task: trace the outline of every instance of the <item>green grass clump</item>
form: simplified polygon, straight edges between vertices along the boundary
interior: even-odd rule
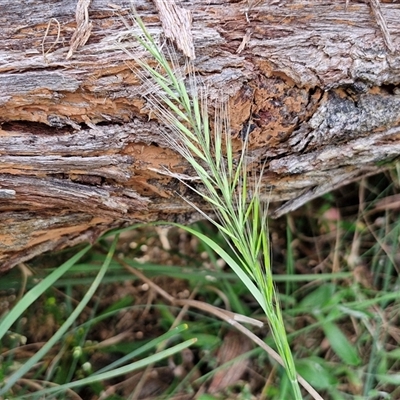
[[[58,398],[66,399],[66,393],[76,398],[71,389],[89,386],[93,387],[98,383],[135,371],[182,351],[197,341],[193,337],[183,342],[133,362],[131,360],[177,335],[188,328],[184,324],[176,327],[165,334],[131,352],[124,357],[102,369],[93,372],[89,363],[82,362],[81,358],[84,352],[85,337],[91,325],[95,324],[95,319],[91,318],[86,325],[76,326],[78,318],[90,301],[102,282],[112,262],[119,236],[116,234],[108,252],[95,278],[86,292],[83,298],[62,324],[52,337],[48,339],[40,349],[22,364],[13,359],[14,350],[18,350],[19,345],[14,338],[22,338],[21,334],[17,335],[10,330],[14,324],[35,301],[41,296],[77,263],[82,256],[90,250],[91,246],[87,246],[47,276],[44,280],[32,287],[17,303],[13,309],[0,320],[0,352],[7,338],[14,342],[7,358],[1,354],[2,362],[0,372],[1,379],[0,398],[18,399],[39,398],[46,396],[54,395]],[[48,358],[51,351],[61,341],[64,345],[59,354],[48,367],[43,370],[41,366],[44,358]],[[45,373],[46,379],[24,379],[25,375],[38,368],[39,374]],[[81,363],[81,374],[89,373],[89,376],[71,381],[76,373],[78,363]],[[75,344],[71,350],[69,344],[72,340]],[[64,366],[62,362],[65,358],[69,361]]]

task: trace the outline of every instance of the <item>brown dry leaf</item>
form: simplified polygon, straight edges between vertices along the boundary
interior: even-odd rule
[[[137,399],[145,400],[153,396],[161,395],[169,386],[173,380],[173,375],[171,369],[168,367],[162,367],[158,368],[153,368],[150,374],[146,377],[146,381]],[[143,371],[132,376],[125,381],[123,386],[122,393],[124,398],[128,398],[134,391],[140,380],[142,377]]]
[[[249,42],[252,34],[254,32],[250,29],[247,29],[245,36],[243,38],[241,43],[236,51],[237,54],[240,54],[244,49]]]
[[[364,265],[359,265],[354,268],[353,273],[353,274],[355,281],[361,285],[366,288],[371,289],[373,288],[373,276],[370,270]]]
[[[226,334],[223,339],[223,343],[219,350],[217,355],[218,365],[222,365],[252,349],[252,345],[250,340],[238,332],[231,331]],[[250,361],[246,358],[239,361],[231,365],[226,369],[219,371],[215,374],[207,392],[211,394],[219,392],[236,383],[240,380],[247,368]]]

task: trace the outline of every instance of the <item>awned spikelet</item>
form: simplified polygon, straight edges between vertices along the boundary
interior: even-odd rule
[[[210,121],[206,88],[198,84],[191,64],[187,61],[182,68],[177,61],[178,57],[170,47],[157,44],[136,12],[133,11],[134,27],[130,29],[137,42],[120,45],[138,67],[132,69],[145,84],[146,90],[144,96],[151,111],[163,123],[168,127],[166,138],[191,166],[197,174],[196,180],[202,183],[204,190],[192,187],[190,180],[166,170],[162,172],[179,179],[211,205],[217,216],[216,220],[211,218],[207,213],[188,201],[192,206],[219,229],[231,247],[237,259],[225,260],[251,292],[265,313],[278,351],[292,386],[295,399],[302,399],[292,353],[288,343],[278,297],[272,280],[266,206],[260,199],[261,178],[250,177],[246,166],[247,138],[246,134],[239,157],[233,153],[230,131],[229,116],[226,102],[220,100],[214,108],[214,120]],[[152,61],[144,61],[143,55],[129,49],[138,42],[147,53],[145,59],[152,57]],[[314,391],[312,397],[322,398]]]

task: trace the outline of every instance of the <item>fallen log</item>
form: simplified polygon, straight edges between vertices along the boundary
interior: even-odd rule
[[[168,140],[168,128],[154,118],[142,95],[146,89],[132,67],[132,61],[121,47],[129,45],[132,51],[146,53],[136,44],[123,20],[130,17],[129,1],[79,0],[56,0],[50,4],[35,0],[21,4],[0,0],[2,12],[0,30],[0,140],[0,272],[45,251],[61,249],[85,241],[93,241],[105,230],[139,221],[177,220],[188,223],[193,217],[193,210],[182,198],[199,201],[189,189],[177,179],[164,173],[165,168],[174,173],[189,176],[193,173]],[[168,12],[160,4],[142,0],[136,3],[137,10],[154,36],[163,42],[165,34],[191,59],[199,79],[207,86],[211,103],[223,93],[228,102],[232,135],[240,152],[241,138],[248,131],[250,145],[248,157],[254,170],[265,165],[263,185],[272,216],[279,216],[300,206],[309,200],[357,179],[380,172],[394,163],[400,154],[400,2],[324,1],[216,1],[212,3],[194,0],[174,9],[179,18],[184,18],[185,29],[168,29]],[[177,42],[180,31],[184,37]]]

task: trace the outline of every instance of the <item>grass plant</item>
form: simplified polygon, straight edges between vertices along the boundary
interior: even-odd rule
[[[182,68],[175,62],[176,58],[171,51],[168,60],[160,46],[155,41],[138,14],[134,10],[134,19],[141,32],[136,38],[144,49],[148,51],[156,63],[155,67],[144,61],[133,52],[125,49],[142,70],[137,72],[150,87],[146,97],[151,109],[172,133],[166,134],[166,138],[174,143],[179,152],[191,166],[204,187],[204,191],[189,185],[191,189],[211,206],[218,218],[214,219],[191,202],[192,206],[216,226],[231,246],[235,254],[235,259],[231,257],[212,240],[195,232],[183,227],[204,241],[223,258],[251,292],[265,313],[274,341],[284,365],[295,399],[302,399],[294,360],[288,341],[282,316],[279,298],[272,278],[266,205],[260,199],[261,177],[255,179],[250,176],[246,161],[248,134],[244,140],[241,154],[237,159],[233,151],[228,112],[224,103],[216,105],[214,122],[210,122],[206,88],[198,88],[194,74],[190,72],[187,82],[182,73]],[[193,66],[186,64],[184,70],[190,70]]]

